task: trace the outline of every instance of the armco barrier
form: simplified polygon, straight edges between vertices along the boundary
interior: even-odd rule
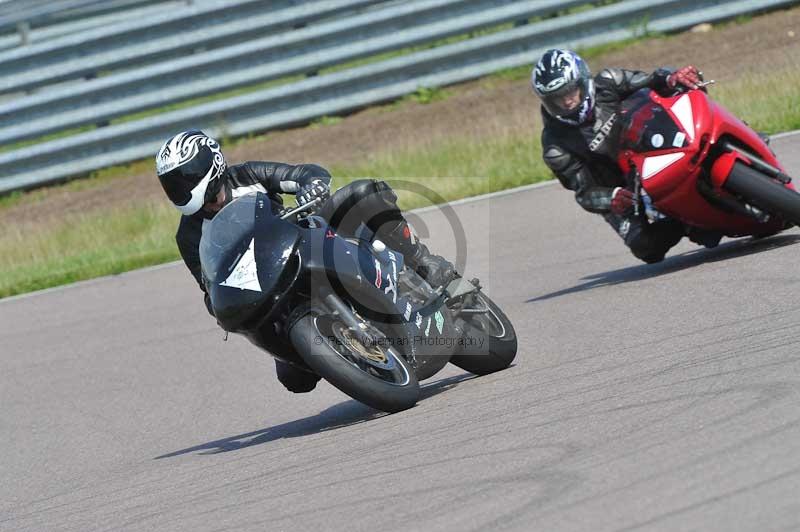
[[[107,122],[116,118],[223,91],[310,72],[362,58],[492,26],[552,13],[567,6],[582,4],[586,0],[524,0],[424,0],[389,7],[381,10],[245,43],[94,80],[77,87],[70,86],[15,100],[0,106],[0,145],[40,137],[61,130]],[[90,107],[81,104],[87,101],[93,102]],[[358,35],[358,41],[354,42],[353,35]]]
[[[797,0],[626,0],[576,14],[543,20],[366,65],[304,79],[247,94],[121,124],[104,127],[88,132],[0,154],[0,192],[60,180],[99,168],[152,156],[165,137],[184,128],[200,127],[217,136],[237,135],[300,123],[321,116],[344,112],[370,104],[396,98],[422,87],[440,86],[476,78],[506,68],[531,64],[544,49],[554,46],[578,47],[595,45],[627,38],[645,23],[650,31],[673,31],[689,27],[701,22],[712,22],[755,11],[794,4]],[[354,36],[352,47],[367,46],[376,39],[391,39],[402,31],[361,41]],[[441,22],[441,32],[445,35],[454,17]],[[491,11],[500,3],[507,7],[526,2],[497,2]],[[408,32],[423,31],[423,26],[409,26]],[[381,9],[375,9],[369,13],[378,20]]]
[[[196,3],[179,10],[168,11],[150,19],[128,21],[50,40],[43,43],[0,52],[0,93],[32,89],[61,81],[77,79],[117,68],[128,68],[149,61],[179,57],[200,48],[209,49],[230,45],[351,11],[357,8],[375,4],[379,0],[314,0],[298,4],[291,0],[221,0],[211,3]]]
[[[185,7],[190,0],[143,0],[134,2],[121,0],[108,0],[100,3],[95,2],[82,9],[56,10],[56,5],[48,2],[49,7],[55,10],[52,14],[38,17],[28,17],[22,12],[11,9],[8,13],[14,16],[3,19],[0,14],[0,51],[16,48],[27,45],[41,43],[48,40],[93,29],[98,27],[121,23],[126,20],[153,18],[166,10]],[[15,0],[1,5],[4,7],[14,4],[26,7],[28,0]]]

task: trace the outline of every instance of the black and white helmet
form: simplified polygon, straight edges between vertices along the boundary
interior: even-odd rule
[[[223,184],[222,176],[226,169],[226,163],[217,141],[198,130],[190,130],[175,135],[162,146],[156,157],[156,169],[161,184],[172,203],[185,215],[192,215],[199,211],[206,202],[213,201]]]
[[[558,120],[567,124],[575,126],[582,124],[591,117],[595,102],[595,87],[589,68],[580,56],[570,50],[551,49],[544,53],[532,71],[532,86],[548,113]],[[568,109],[561,106],[565,96],[576,90],[580,90],[580,103],[576,108]]]

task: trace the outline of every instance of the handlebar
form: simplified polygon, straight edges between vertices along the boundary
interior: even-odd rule
[[[284,220],[302,212],[309,211],[311,210],[323,201],[323,198],[316,198],[310,202],[305,204],[289,210],[283,213],[280,218]]]
[[[705,81],[703,75],[703,71],[698,72],[700,81],[696,85],[698,90],[705,92],[707,92],[707,87],[716,83],[716,81],[714,80]],[[677,94],[681,94],[689,92],[692,89],[679,85],[673,89]]]

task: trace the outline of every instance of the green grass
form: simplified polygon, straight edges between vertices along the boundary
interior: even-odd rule
[[[395,183],[402,209],[409,209],[432,204],[430,199],[404,189],[402,181],[411,181],[425,185],[435,192],[436,197],[448,201],[499,190],[548,179],[549,173],[541,160],[541,149],[538,140],[532,135],[510,135],[506,137],[479,139],[451,139],[440,144],[423,149],[410,149],[382,155],[356,166],[331,168],[338,186],[358,177],[379,177]]]
[[[326,115],[314,120],[309,125],[310,128],[317,128],[327,126],[334,125],[343,121],[343,118],[339,116],[330,116]]]
[[[744,75],[734,83],[729,82],[713,85],[709,89],[710,95],[738,117],[747,122],[754,129],[771,134],[800,129],[800,68],[779,71],[770,76],[758,75]]]
[[[440,101],[448,98],[452,93],[440,87],[419,87],[415,92],[405,97],[402,101],[410,101],[421,104],[426,105],[436,101]]]
[[[173,236],[178,215],[173,206],[158,204],[107,213],[98,213],[73,217],[65,224],[45,230],[32,231],[28,227],[6,226],[0,238],[0,269],[3,273],[0,283],[0,297],[3,297],[105,275],[114,274],[145,266],[166,262],[179,258]]]

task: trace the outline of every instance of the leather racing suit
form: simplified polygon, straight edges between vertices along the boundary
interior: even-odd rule
[[[637,258],[649,263],[661,261],[669,249],[678,243],[685,234],[683,225],[676,221],[668,219],[649,224],[642,216],[616,214],[611,211],[612,195],[616,187],[624,187],[628,185],[616,161],[622,121],[622,102],[639,90],[646,88],[668,93],[667,78],[671,72],[665,69],[659,69],[651,73],[609,67],[594,77],[596,91],[593,115],[581,126],[572,126],[561,122],[552,116],[542,107],[544,126],[542,135],[543,157],[546,164],[554,173],[564,187],[575,192],[575,198],[581,207],[590,212],[601,214],[619,235]]]

